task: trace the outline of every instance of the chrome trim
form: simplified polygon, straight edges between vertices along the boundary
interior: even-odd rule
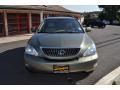
[[[46,55],[43,51],[42,48],[63,48],[61,49],[66,48],[75,48],[73,47],[40,47],[40,49],[42,53],[43,57],[50,59],[55,59],[60,60],[67,59],[71,59],[76,58],[81,56],[81,48],[79,51],[76,55],[71,56],[67,56],[63,57],[65,56],[61,57],[57,57],[53,56],[54,57]]]

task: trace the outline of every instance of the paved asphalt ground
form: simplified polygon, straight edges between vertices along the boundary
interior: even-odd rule
[[[90,85],[95,84],[98,80],[111,71],[116,68],[120,65],[120,26],[108,26],[104,29],[100,29],[94,28],[94,31],[88,33],[90,37],[94,40],[97,46],[98,53],[99,55],[98,66],[96,69],[93,73],[87,73],[83,72],[67,74],[59,74],[41,73],[31,73],[26,70],[24,66],[24,61],[23,57],[24,51],[24,46],[26,45],[26,41],[22,41],[6,44],[1,44],[0,47],[0,84],[11,84],[17,85],[15,84],[23,84],[21,85],[27,84],[46,85],[55,85],[73,84]]]

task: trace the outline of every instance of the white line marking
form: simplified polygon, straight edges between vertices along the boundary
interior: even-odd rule
[[[115,69],[111,72],[98,81],[95,85],[111,85],[115,78],[119,76],[120,74],[120,65],[119,67]]]

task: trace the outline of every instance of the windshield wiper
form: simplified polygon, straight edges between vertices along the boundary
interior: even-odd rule
[[[37,33],[81,33],[83,32],[79,32],[75,31],[77,32],[72,31],[68,32],[70,31],[66,32],[68,31],[59,30],[54,32],[49,32],[45,31],[39,32]]]

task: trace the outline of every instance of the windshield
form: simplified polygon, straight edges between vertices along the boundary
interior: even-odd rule
[[[81,27],[78,21],[74,19],[46,19],[44,22],[43,26],[41,28],[38,32],[43,33],[83,33],[84,32]]]

